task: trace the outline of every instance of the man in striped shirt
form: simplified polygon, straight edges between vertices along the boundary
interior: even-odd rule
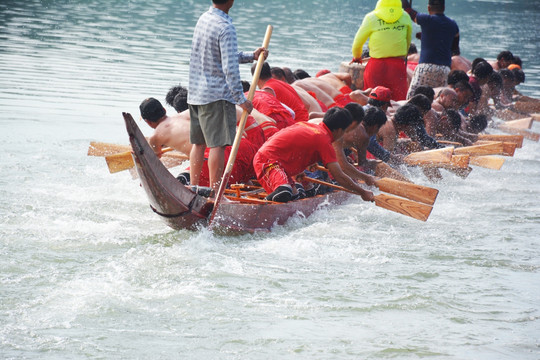
[[[262,53],[265,59],[268,53],[265,49],[259,48],[252,53],[238,52],[236,30],[228,13],[235,0],[212,0],[213,4],[208,11],[201,15],[194,30],[191,55],[188,91],[188,101],[191,121],[190,130],[190,141],[193,145],[190,154],[190,173],[192,185],[198,185],[204,158],[205,147],[210,147],[208,158],[210,185],[214,190],[218,190],[224,167],[224,154],[225,146],[232,145],[236,131],[236,116],[235,103],[250,113],[253,108],[252,103],[245,97],[240,79],[239,63],[253,62]]]

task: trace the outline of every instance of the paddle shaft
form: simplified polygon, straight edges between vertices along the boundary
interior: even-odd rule
[[[225,190],[227,186],[237,154],[247,118],[249,114],[245,109],[242,114],[241,118],[231,150],[218,191],[216,195],[214,206],[209,218],[208,226],[211,227],[214,218],[216,214]],[[247,99],[250,101],[253,99],[258,82],[261,70],[265,60],[259,58],[253,75],[253,79],[250,87]],[[273,29],[271,25],[268,24],[262,47],[268,49],[269,44]],[[260,57],[264,57],[261,51]]]
[[[439,192],[437,189],[432,188],[385,177],[375,181],[375,185],[382,191],[412,200],[424,203],[429,205],[433,205]],[[324,166],[317,166],[318,170],[328,171]]]
[[[391,211],[397,212],[410,217],[423,221],[427,220],[432,210],[432,206],[425,204],[401,198],[386,194],[381,194],[374,196],[375,205]],[[323,185],[339,190],[355,194],[355,193],[341,186],[326,182],[316,179],[305,177],[304,180]]]

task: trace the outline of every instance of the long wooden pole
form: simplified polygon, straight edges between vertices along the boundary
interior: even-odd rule
[[[209,218],[208,226],[211,227],[212,223],[222,199],[230,177],[232,170],[235,161],[247,118],[248,113],[245,109],[242,114],[241,118],[231,150],[217,194],[216,194],[214,206]],[[253,75],[253,79],[248,94],[248,100],[252,101],[258,83],[261,70],[265,60],[260,58],[264,57],[261,52]],[[262,46],[264,49],[268,49],[269,44],[273,29],[272,25],[268,25]]]

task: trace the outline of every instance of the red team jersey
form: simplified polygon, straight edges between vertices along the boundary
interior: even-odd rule
[[[230,175],[229,184],[240,183],[245,183],[256,176],[253,169],[253,160],[258,148],[253,145],[249,140],[243,138],[240,142],[236,158]],[[204,186],[209,186],[209,176],[208,161],[205,159],[200,177],[200,181],[199,185]],[[225,164],[227,163],[231,150],[232,146],[227,146],[225,149]],[[205,158],[208,158],[209,149],[207,148],[205,152]]]
[[[276,134],[263,145],[254,157],[253,164],[256,175],[259,180],[268,192],[274,191],[276,187],[288,182],[275,183],[275,182],[262,181],[266,174],[267,170],[271,170],[273,166],[277,165],[291,178],[303,172],[308,166],[321,161],[325,165],[333,162],[337,162],[336,154],[332,145],[333,139],[332,133],[324,123],[316,124],[301,122],[282,130]]]
[[[288,84],[282,81],[278,80],[272,78],[268,80],[264,86],[272,89],[275,94],[277,99],[289,107],[295,112],[294,122],[305,122],[309,120],[309,114],[297,92]]]
[[[276,126],[280,129],[284,128],[291,125],[295,123],[295,122],[291,114],[281,103],[277,98],[268,93],[264,91],[256,91],[252,102],[255,109],[256,109],[263,114],[270,117],[276,121]]]

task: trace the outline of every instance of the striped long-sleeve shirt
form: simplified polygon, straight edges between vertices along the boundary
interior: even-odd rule
[[[202,105],[221,100],[225,100],[235,104],[240,104],[246,101],[241,83],[239,63],[253,62],[253,53],[238,52],[236,31],[230,16],[217,8],[210,7],[209,11],[205,12],[199,19],[194,31],[190,61],[190,67],[188,91],[188,103],[194,105]]]

